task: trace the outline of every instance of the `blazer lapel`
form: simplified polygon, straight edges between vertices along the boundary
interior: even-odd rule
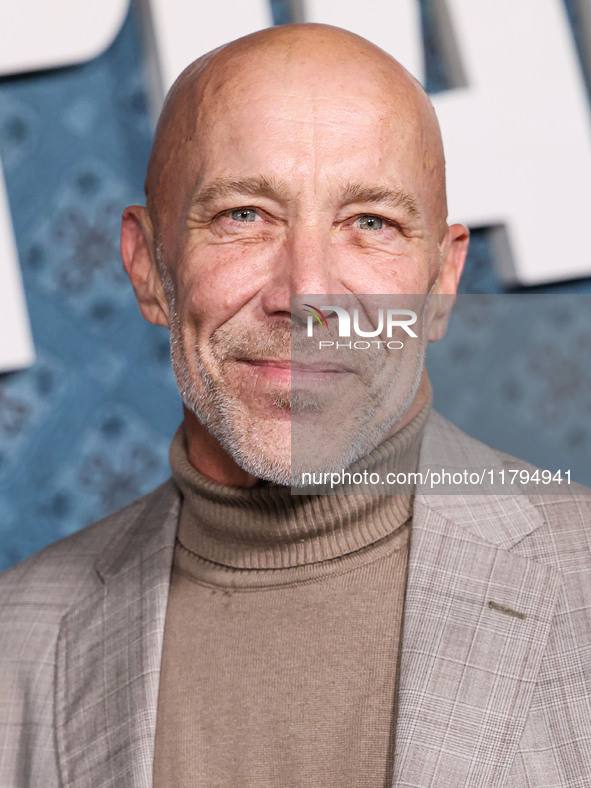
[[[467,788],[500,788],[506,779],[526,721],[560,587],[560,572],[509,550],[542,522],[539,515],[524,495],[430,495],[420,490],[415,500],[404,617],[393,786],[460,786]],[[481,468],[499,465],[498,456],[483,448],[480,456]],[[435,462],[427,439],[426,458]]]
[[[74,788],[149,788],[152,784],[153,754],[163,633],[178,516],[179,496],[171,483],[160,488],[133,523],[124,525],[119,539],[115,540],[96,566],[105,586],[64,618],[58,648],[56,722],[58,750],[64,785]]]

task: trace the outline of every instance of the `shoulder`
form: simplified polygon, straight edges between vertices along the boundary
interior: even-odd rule
[[[6,751],[14,754],[0,761],[0,783],[20,786],[22,774],[29,774],[36,785],[58,783],[54,738],[55,678],[62,623],[69,614],[83,609],[85,605],[102,607],[109,570],[118,571],[121,561],[158,547],[159,542],[174,542],[179,494],[173,482],[169,481],[148,495],[135,501],[126,507],[33,555],[0,576],[0,738],[4,743]],[[124,562],[121,572],[125,577],[126,566]]]
[[[153,491],[134,501],[125,507],[67,537],[52,544],[4,572],[0,577],[0,614],[16,606],[33,610],[41,607],[48,617],[53,613],[60,618],[75,600],[91,594],[102,585],[96,567],[97,561],[108,552],[115,542],[120,544],[127,536],[131,537],[139,521],[146,517],[156,508],[173,506],[178,497],[178,491],[171,479]]]
[[[54,784],[51,774],[55,771],[53,714],[56,668],[62,622],[71,614],[88,607],[102,609],[106,587],[111,577],[122,577],[117,593],[129,593],[129,584],[137,582],[137,573],[129,569],[140,564],[140,575],[158,551],[167,550],[171,555],[178,518],[179,491],[170,479],[154,491],[124,508],[33,555],[0,576],[0,739],[20,757],[0,763],[0,783],[16,784],[12,768],[17,768],[19,775],[23,773],[19,763],[27,761],[28,773],[43,773],[43,781]]]
[[[533,464],[497,450],[467,435],[436,412],[431,412],[426,426],[421,454],[421,468],[463,474],[467,471],[484,477],[485,484],[448,484],[429,489],[424,484],[421,492],[427,504],[451,514],[453,518],[466,524],[500,546],[507,546],[514,552],[560,569],[564,574],[591,573],[591,489],[571,482],[564,476],[551,479]],[[487,483],[491,477],[495,482],[491,485]]]
[[[575,498],[583,503],[586,510],[591,502],[591,489],[570,480],[565,474],[553,479],[539,476],[542,472],[549,473],[529,462],[498,450],[468,435],[435,411],[431,411],[426,425],[421,452],[421,466],[431,463],[433,467],[444,468],[455,471],[497,470],[495,477],[485,476],[496,480],[492,490],[484,484],[482,488],[487,492],[524,494],[527,498],[537,501],[540,497],[545,497],[549,502],[555,495],[559,501]],[[503,470],[516,469],[517,476],[499,476],[498,471]],[[465,483],[459,491],[464,492]],[[474,480],[472,487],[477,486]]]

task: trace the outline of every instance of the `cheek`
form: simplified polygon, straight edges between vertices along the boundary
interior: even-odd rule
[[[419,295],[425,294],[430,290],[429,269],[427,265],[420,266],[420,268],[416,267],[409,272],[404,282],[404,288],[402,292]]]
[[[437,248],[430,245],[422,244],[420,249],[413,255],[406,260],[400,271],[400,279],[403,289],[399,292],[421,295],[426,294],[430,291],[435,280],[438,274],[439,266],[439,256]]]
[[[392,257],[381,255],[365,256],[362,260],[354,259],[348,261],[347,275],[344,281],[348,288],[355,293],[391,295],[404,294],[424,294],[428,292],[430,286],[429,269],[428,261],[405,255]]]
[[[179,263],[177,279],[178,283],[178,309],[184,324],[190,323],[195,326],[196,334],[201,335],[205,333],[209,335],[240,311],[257,293],[262,287],[268,267],[263,250],[253,245],[248,247],[235,244],[219,244],[206,247],[192,249]]]

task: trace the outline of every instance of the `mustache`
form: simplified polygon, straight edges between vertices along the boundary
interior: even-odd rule
[[[211,336],[210,341],[211,352],[217,360],[223,363],[229,359],[240,360],[252,360],[270,358],[289,358],[292,352],[291,321],[281,321],[264,326],[257,329],[224,325],[214,331]]]
[[[324,347],[320,352],[317,341],[307,336],[305,328],[300,322],[287,320],[251,327],[222,325],[212,333],[209,343],[212,355],[221,364],[235,360],[255,361],[259,360],[290,359],[294,362],[319,361],[340,365],[345,361],[348,368],[361,374],[368,373],[387,362],[393,352],[384,347],[374,346],[362,352],[352,352],[334,347]],[[335,335],[334,340],[340,339]]]

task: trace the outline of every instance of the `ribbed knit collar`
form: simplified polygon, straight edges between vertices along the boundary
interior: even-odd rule
[[[342,494],[332,495],[292,495],[289,487],[268,485],[251,488],[236,488],[212,482],[201,475],[189,462],[184,430],[181,424],[170,446],[170,463],[174,478],[183,496],[178,538],[182,546],[192,553],[217,564],[238,569],[276,569],[314,564],[350,554],[383,539],[409,520],[412,510],[412,495],[408,492],[395,495]],[[350,471],[369,468],[416,470],[423,431],[431,406],[431,397],[410,423],[392,437],[382,443],[369,455],[350,467]]]

